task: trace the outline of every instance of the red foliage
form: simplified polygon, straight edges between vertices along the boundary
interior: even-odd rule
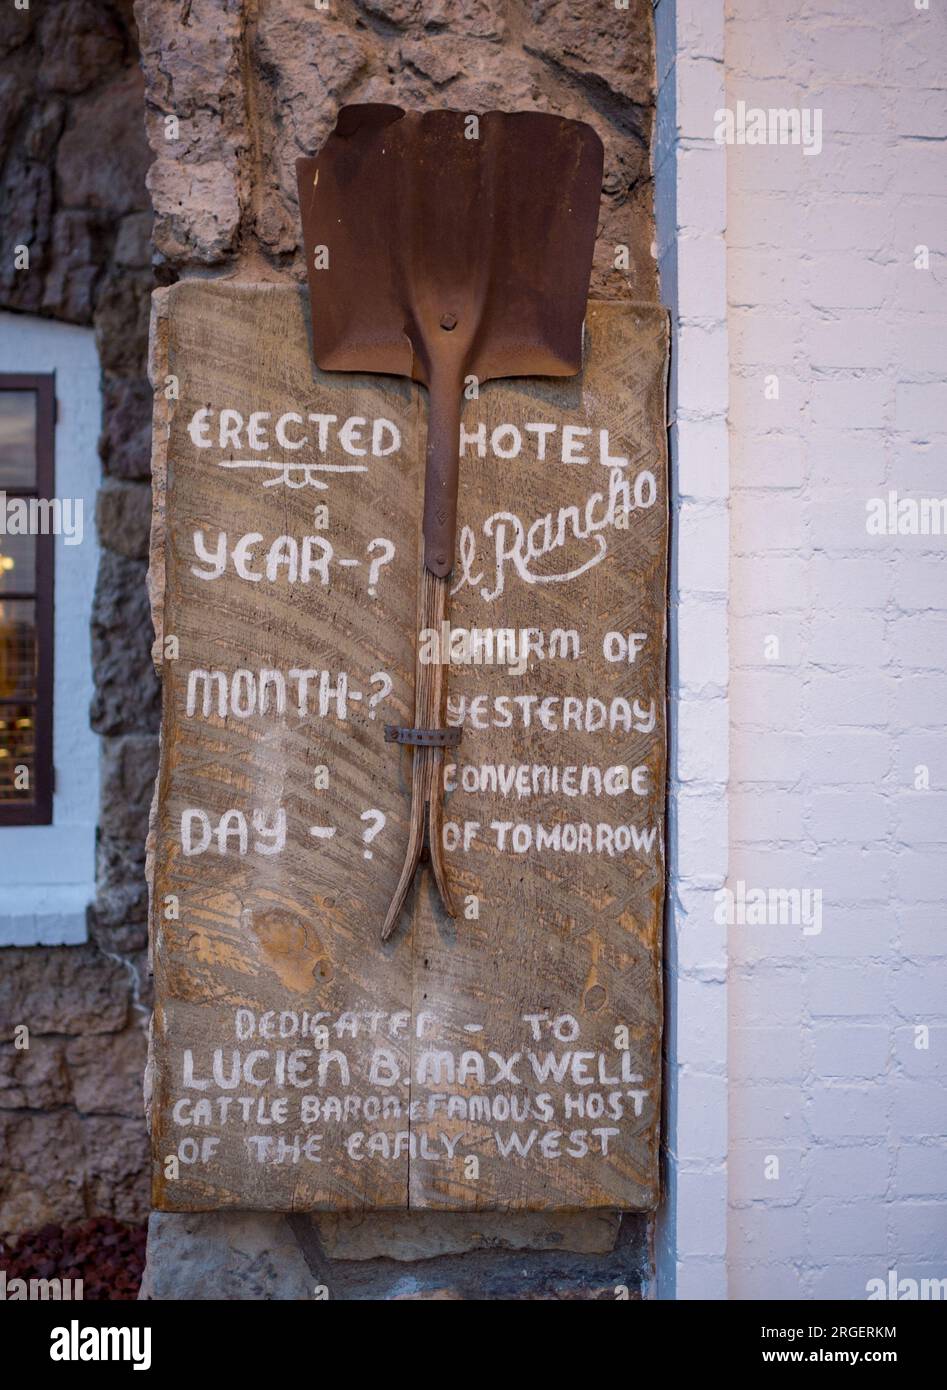
[[[22,1235],[14,1241],[0,1241],[0,1269],[6,1270],[7,1278],[42,1278],[83,1279],[83,1300],[90,1301],[135,1300],[138,1294],[145,1258],[146,1226],[126,1224],[108,1217],[97,1217],[72,1227],[49,1225]]]

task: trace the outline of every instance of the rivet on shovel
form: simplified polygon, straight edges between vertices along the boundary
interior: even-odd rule
[[[418,611],[421,627],[440,632],[448,614],[456,528],[461,410],[465,377],[572,376],[581,368],[582,334],[602,180],[603,144],[589,125],[548,114],[487,112],[479,119],[480,139],[465,139],[466,112],[409,112],[388,104],[344,106],[320,155],[296,162],[309,279],[314,357],[322,370],[383,373],[410,377],[429,388],[423,525],[424,555]],[[443,727],[447,681],[442,663],[416,663],[414,727],[386,726],[385,740],[414,748],[406,859],[380,934],[387,940],[397,922],[420,861],[427,827],[431,867],[445,910],[455,916],[442,848],[443,750],[460,742],[460,730]],[[314,273],[315,246],[330,247],[329,267]]]

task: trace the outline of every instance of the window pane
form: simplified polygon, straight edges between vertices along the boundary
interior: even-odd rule
[[[0,603],[0,701],[36,697],[37,691],[36,604],[30,601],[8,601]],[[0,718],[8,717],[9,711],[0,704]]]
[[[34,593],[36,586],[36,537],[28,535],[0,535],[0,595],[11,592]]]
[[[32,706],[24,704],[20,706],[0,706],[0,804],[13,802],[28,803],[33,800],[33,786],[35,770],[35,714]],[[22,770],[24,764],[29,772],[28,785],[16,787],[15,780],[23,781]],[[16,771],[17,767],[22,768],[18,778]]]
[[[0,390],[0,490],[36,489],[36,391]]]

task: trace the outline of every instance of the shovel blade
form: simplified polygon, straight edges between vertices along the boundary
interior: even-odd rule
[[[296,162],[311,297],[314,355],[321,369],[407,375],[429,386],[438,371],[456,380],[524,375],[571,376],[581,367],[581,338],[601,187],[602,143],[589,125],[548,114],[489,112],[477,117],[454,111],[407,112],[396,106],[366,105],[341,108],[336,128],[318,156]]]

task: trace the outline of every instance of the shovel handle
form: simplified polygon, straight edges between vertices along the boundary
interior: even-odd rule
[[[444,579],[450,574],[454,561],[459,471],[459,437],[462,400],[462,378],[457,374],[434,371],[429,390],[429,413],[426,455],[423,527],[425,567],[435,576]]]
[[[439,746],[415,746],[413,750],[412,782],[407,845],[403,867],[382,928],[381,938],[386,941],[395,930],[420,862],[427,828],[427,846],[436,884],[445,911],[451,918],[456,916],[444,858],[442,824],[444,748]],[[446,701],[446,666],[439,661],[428,663],[418,660],[416,664],[415,721],[420,728],[440,728]],[[449,581],[435,576],[425,569],[422,573],[418,609],[420,627],[441,631],[441,623],[447,621],[449,612]]]

